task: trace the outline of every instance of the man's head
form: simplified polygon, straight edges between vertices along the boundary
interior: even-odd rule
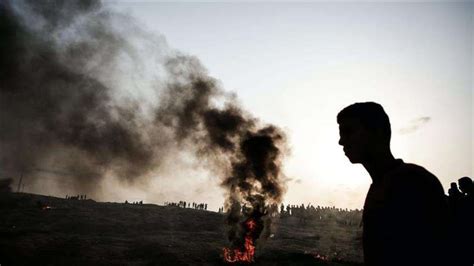
[[[472,179],[466,176],[461,178],[458,181],[460,190],[464,193],[466,193],[468,194],[473,192],[474,188],[473,182]]]
[[[458,189],[457,183],[455,182],[451,182],[450,184],[450,188],[454,189]]]
[[[344,151],[346,155],[352,163],[363,163],[369,158],[374,151],[384,149],[390,149],[391,128],[389,119],[382,106],[373,102],[365,102],[361,103],[356,103],[346,107],[337,115],[337,121],[339,125],[339,131],[340,135],[339,144],[344,147]]]
[[[462,193],[459,190],[456,182],[451,182],[450,185],[450,189],[448,191],[448,195],[451,197],[457,197]]]

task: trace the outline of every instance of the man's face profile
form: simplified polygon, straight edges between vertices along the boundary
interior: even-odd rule
[[[359,119],[347,117],[341,120],[339,124],[339,135],[340,133],[339,145],[343,146],[344,153],[352,163],[361,163],[365,160],[367,152],[369,145],[369,140],[370,138],[368,130],[362,125]]]

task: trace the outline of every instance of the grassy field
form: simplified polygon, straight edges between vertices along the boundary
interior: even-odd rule
[[[67,200],[59,198],[38,195],[18,193],[0,193],[0,265],[7,265],[191,265],[223,265],[221,251],[227,244],[225,235],[224,214],[207,211],[160,206],[151,204],[136,205],[96,202],[92,200]],[[255,265],[359,265],[362,259],[359,227],[342,225],[334,220],[310,219],[304,222],[295,217],[276,218],[273,236],[257,246]],[[329,261],[317,259],[316,254],[329,256]],[[51,209],[42,209],[41,205],[47,204]]]

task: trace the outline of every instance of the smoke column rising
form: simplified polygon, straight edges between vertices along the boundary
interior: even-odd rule
[[[0,84],[0,164],[4,169],[26,173],[30,179],[40,180],[37,169],[58,168],[74,174],[63,178],[71,179],[74,185],[82,190],[93,192],[96,185],[107,175],[132,185],[136,180],[159,172],[161,161],[181,149],[192,151],[212,171],[222,177],[222,185],[227,191],[226,207],[228,211],[229,239],[234,246],[242,246],[244,232],[241,222],[251,217],[260,225],[255,237],[268,236],[271,220],[270,205],[281,202],[285,187],[280,169],[281,161],[287,149],[284,133],[275,126],[261,124],[258,120],[242,110],[233,96],[220,89],[218,81],[209,76],[197,58],[169,49],[165,42],[143,31],[128,17],[109,10],[98,1],[38,1],[1,1],[0,6]],[[140,66],[140,43],[152,44],[148,48],[157,58],[152,66],[157,71],[155,82],[148,89],[156,92],[156,99],[146,102],[133,96],[121,97],[133,84],[130,80],[127,65],[133,65],[133,75],[140,78],[140,68],[147,68],[151,65]]]
[[[74,173],[75,185],[92,190],[97,180],[109,173],[123,179],[131,179],[143,175],[152,169],[156,162],[156,150],[151,143],[154,132],[145,128],[145,123],[137,109],[138,104],[119,105],[112,97],[114,90],[101,80],[101,76],[107,75],[107,69],[116,63],[127,44],[125,40],[109,26],[111,15],[101,9],[100,3],[95,1],[50,1],[44,2],[34,1],[16,2],[3,1],[0,7],[1,33],[2,43],[0,53],[1,58],[0,69],[0,108],[2,129],[0,159],[3,167],[23,172],[34,177],[33,168],[47,166],[56,166]]]

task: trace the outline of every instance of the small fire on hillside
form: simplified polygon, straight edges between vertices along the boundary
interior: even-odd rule
[[[41,210],[50,210],[54,208],[47,204],[42,204],[39,206]]]
[[[245,226],[246,232],[245,241],[243,247],[233,248],[235,249],[228,248],[224,248],[223,251],[225,261],[231,263],[235,263],[239,262],[250,263],[254,261],[255,249],[255,240],[253,236],[257,228],[257,224],[255,220],[250,219],[245,222]]]
[[[316,253],[317,254],[313,254],[314,258],[318,260],[325,261],[329,261],[329,257],[325,255],[323,255]]]
[[[285,188],[281,172],[281,157],[284,150],[284,134],[278,129],[271,126],[253,132],[249,131],[243,136],[238,146],[235,159],[231,164],[232,168],[231,172],[221,185],[229,191],[224,205],[227,209],[226,222],[228,226],[228,239],[230,243],[229,248],[223,248],[223,254],[224,260],[229,263],[253,263],[258,239],[259,246],[271,235],[272,220],[275,208],[281,201]]]

